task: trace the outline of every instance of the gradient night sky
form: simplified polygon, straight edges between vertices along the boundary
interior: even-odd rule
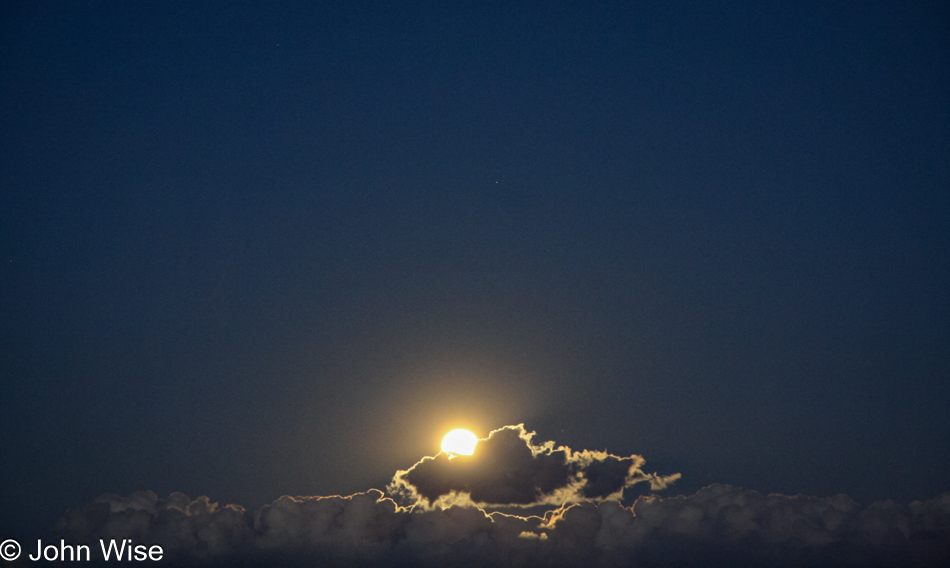
[[[686,493],[717,481],[766,492],[849,495],[860,501],[925,499],[950,488],[950,10],[943,2],[642,5],[493,2],[404,4],[347,2],[335,7],[283,3],[3,2],[0,12],[0,519],[4,537],[34,538],[63,512],[106,492],[179,491],[252,507],[286,494],[344,494],[384,485],[396,470],[434,453],[446,427],[466,423],[483,436],[496,427],[523,422],[543,440],[646,457],[646,470],[684,475],[666,494]]]

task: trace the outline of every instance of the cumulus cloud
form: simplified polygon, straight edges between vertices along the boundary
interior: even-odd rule
[[[553,441],[538,445],[531,443],[535,433],[529,432],[521,425],[505,427],[491,432],[487,439],[480,440],[472,456],[451,456],[443,452],[434,457],[425,457],[407,470],[397,472],[388,489],[389,493],[403,504],[427,508],[457,504],[474,504],[480,506],[518,506],[557,505],[585,500],[596,501],[619,499],[624,489],[640,482],[648,482],[654,490],[662,489],[681,476],[677,474],[666,476],[645,473],[641,468],[646,461],[639,455],[622,457],[589,450],[573,451],[567,446],[555,447]]]
[[[173,493],[166,499],[161,499],[152,491],[141,491],[126,497],[110,494],[104,495],[82,509],[68,511],[59,522],[59,530],[68,542],[89,543],[101,538],[112,539],[130,539],[137,543],[161,544],[166,551],[179,552],[188,557],[207,558],[230,555],[238,551],[253,536],[252,523],[245,509],[237,505],[220,506],[203,496],[193,500],[182,493]]]
[[[682,565],[723,566],[946,566],[950,559],[950,491],[932,500],[904,506],[888,501],[862,506],[844,495],[825,498],[763,494],[725,485],[711,485],[693,495],[662,498],[654,495],[640,498],[629,508],[615,501],[572,503],[540,517],[490,513],[474,506],[424,510],[401,508],[377,489],[344,497],[283,497],[252,514],[235,505],[219,506],[202,496],[192,501],[178,492],[163,500],[148,491],[127,497],[105,496],[84,508],[66,512],[59,531],[68,542],[88,542],[100,538],[129,538],[136,542],[163,545],[167,564],[187,566],[320,566],[329,565],[418,566],[659,566]]]
[[[574,451],[548,443],[536,446],[521,426],[497,429],[471,461],[433,457],[395,475],[396,489],[408,493],[412,506],[400,506],[392,496],[376,489],[348,496],[304,497],[284,496],[252,513],[237,505],[220,506],[203,496],[193,500],[179,492],[162,499],[148,490],[127,496],[105,495],[85,507],[68,511],[60,521],[59,534],[68,542],[91,542],[100,538],[132,539],[136,543],[161,545],[166,550],[162,565],[201,566],[541,566],[652,567],[682,565],[721,566],[844,566],[933,567],[950,565],[950,493],[905,506],[887,500],[863,506],[843,494],[826,498],[764,494],[726,485],[712,485],[685,497],[642,496],[628,508],[615,499],[624,486],[646,480],[659,487],[671,479],[642,473],[643,458],[610,456],[604,452]],[[538,516],[491,512],[473,503],[535,504],[570,497]],[[494,473],[472,473],[477,458],[497,469]]]

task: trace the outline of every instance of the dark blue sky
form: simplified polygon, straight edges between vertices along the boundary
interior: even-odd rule
[[[0,7],[0,256],[0,512],[4,533],[24,537],[52,525],[57,515],[104,492],[179,491],[252,506],[286,494],[344,494],[384,484],[395,471],[434,451],[446,425],[465,422],[480,432],[523,421],[543,439],[646,458],[649,471],[684,473],[668,495],[722,481],[765,492],[850,495],[859,501],[927,499],[950,487],[950,13],[940,2],[613,4],[414,3],[397,7],[351,1],[333,9],[308,3],[4,2]]]

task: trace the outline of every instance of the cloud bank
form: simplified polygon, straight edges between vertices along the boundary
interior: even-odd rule
[[[623,488],[645,480],[658,488],[673,478],[642,473],[643,458],[611,456],[605,452],[574,451],[548,443],[537,446],[520,425],[494,431],[473,458],[484,460],[491,471],[474,471],[474,462],[438,456],[421,460],[408,470],[397,472],[388,494],[376,489],[348,496],[282,497],[252,513],[237,505],[220,506],[203,496],[193,500],[178,492],[164,499],[147,490],[127,497],[106,494],[84,508],[67,511],[59,525],[60,536],[68,542],[91,542],[100,538],[131,539],[136,543],[161,544],[165,551],[164,566],[526,566],[652,567],[690,565],[713,566],[844,566],[933,567],[950,565],[950,491],[932,500],[902,506],[888,500],[863,506],[844,495],[825,498],[764,494],[726,485],[712,485],[686,497],[644,496],[628,508],[616,500]],[[530,506],[552,502],[565,499],[541,516],[487,512],[474,503]]]

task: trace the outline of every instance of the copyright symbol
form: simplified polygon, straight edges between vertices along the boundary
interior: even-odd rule
[[[12,539],[8,539],[0,543],[0,558],[6,561],[14,561],[21,555],[21,548],[18,542]]]

